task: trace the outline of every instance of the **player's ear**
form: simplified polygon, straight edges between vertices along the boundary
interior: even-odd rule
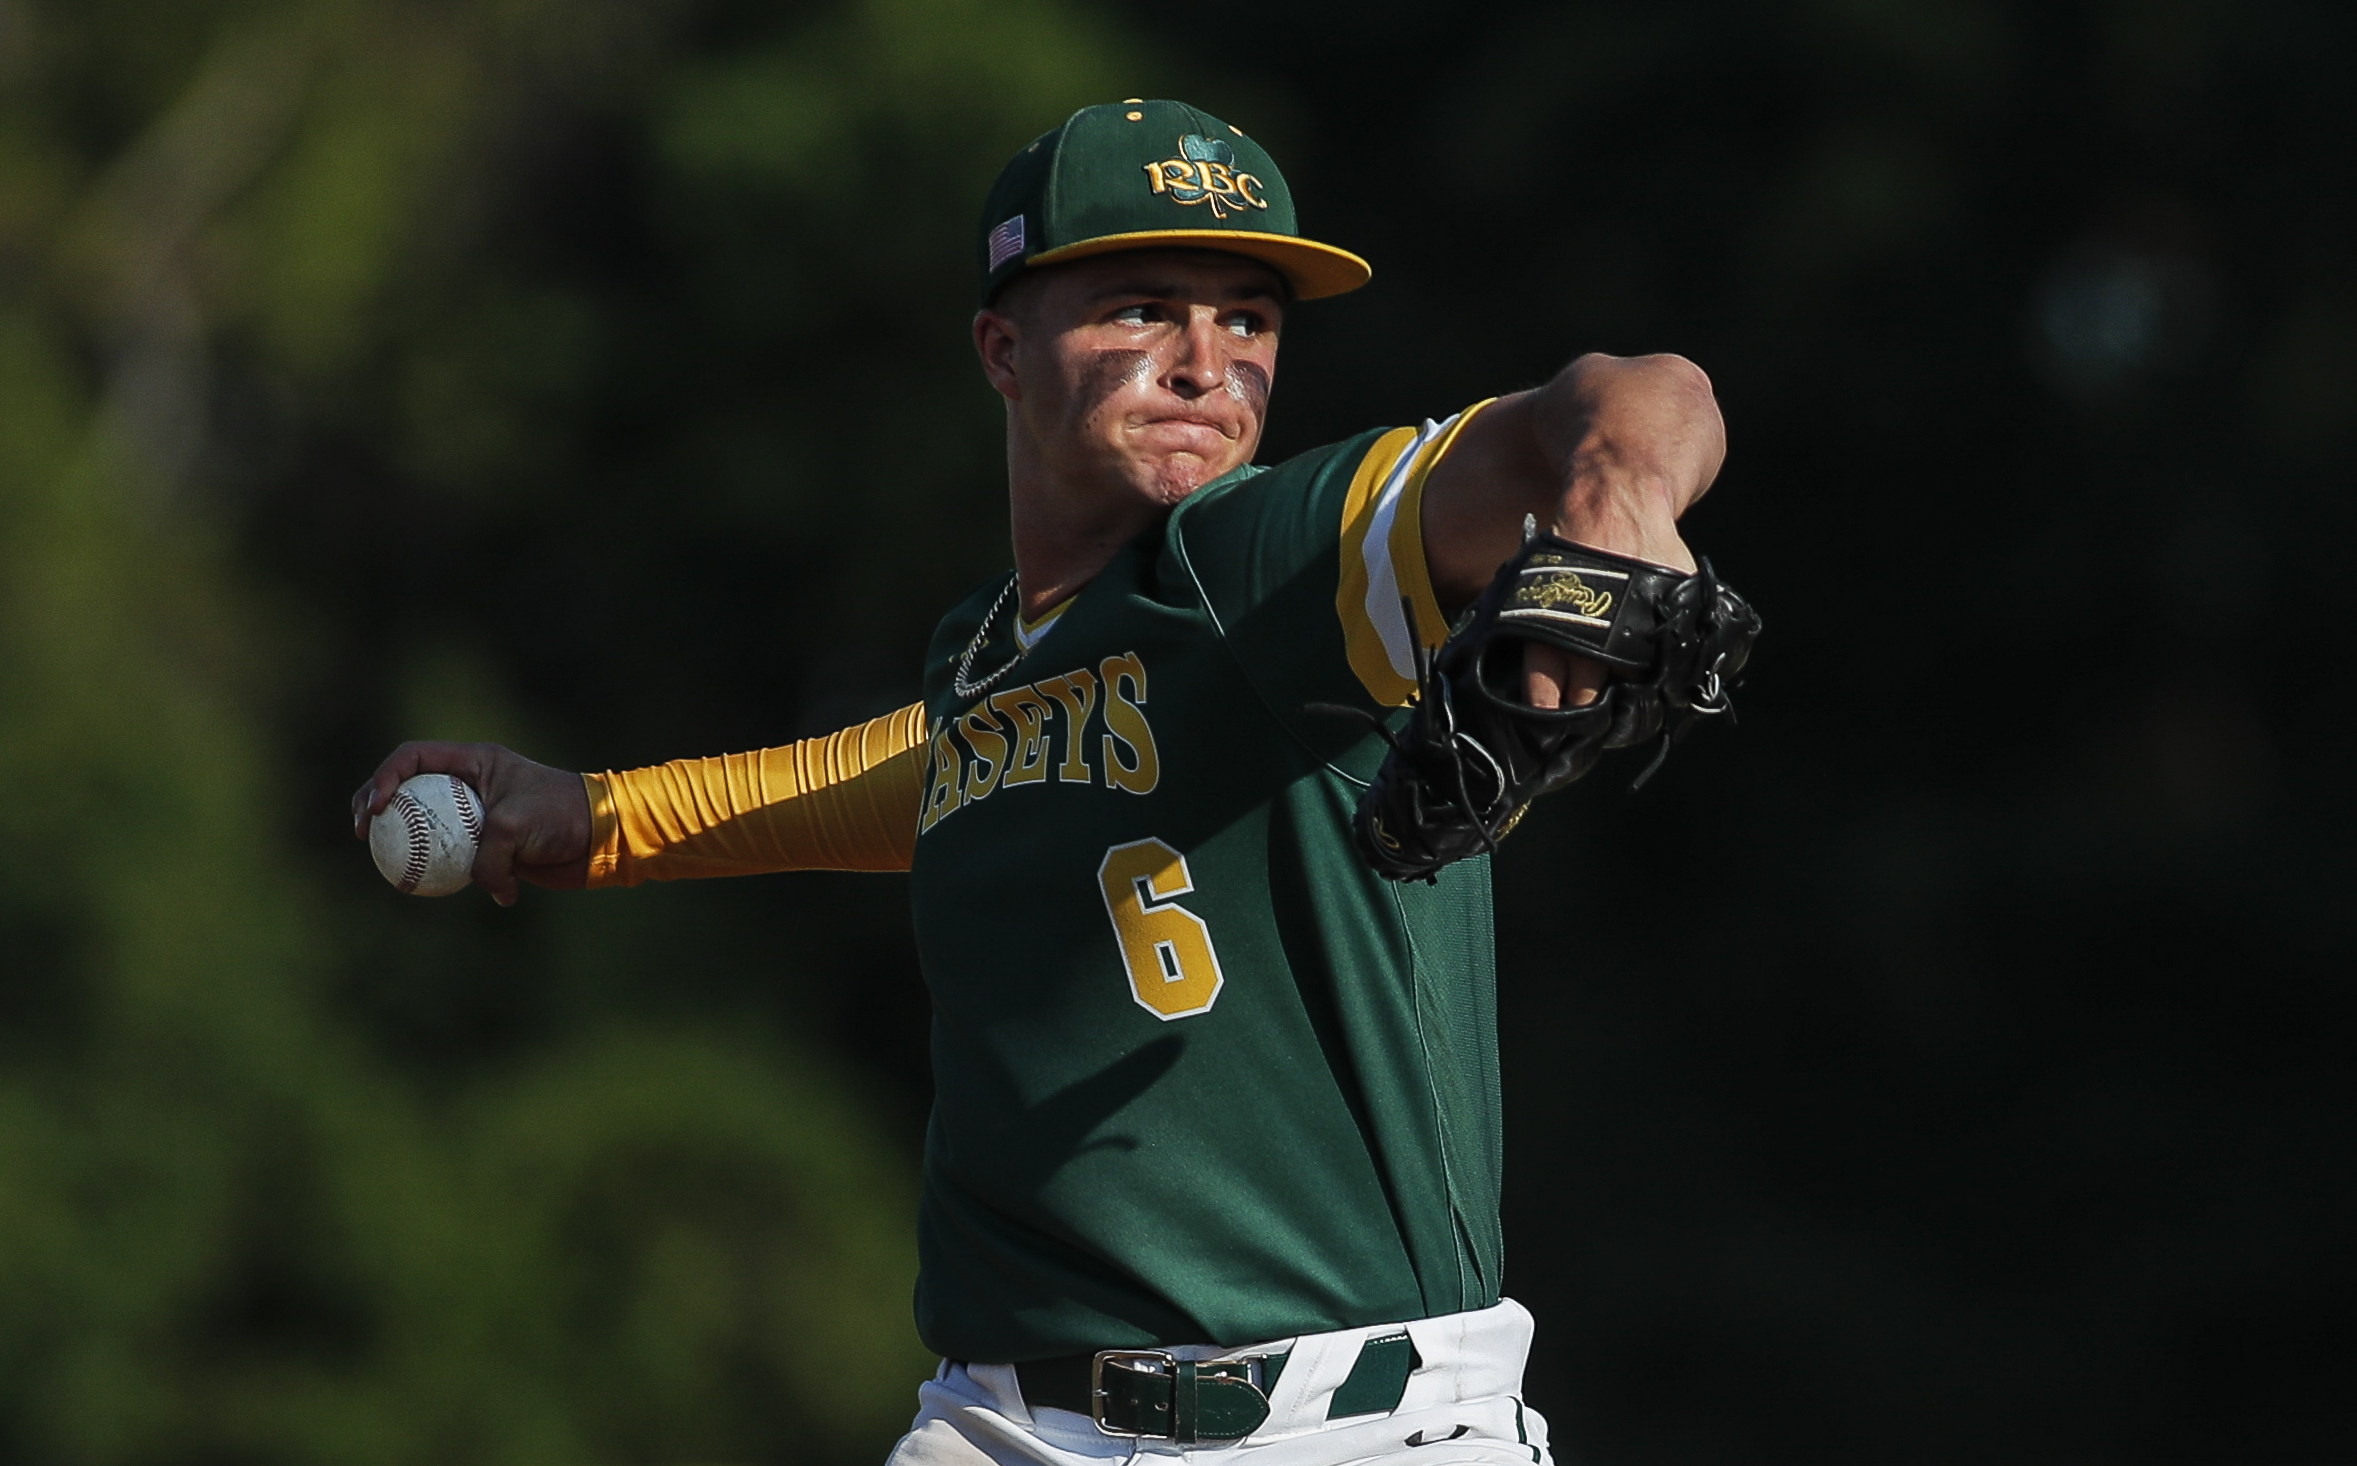
[[[1000,395],[1010,402],[1020,400],[1019,384],[1014,361],[1021,334],[1020,325],[1014,317],[986,306],[977,312],[973,320],[973,341],[987,378]]]

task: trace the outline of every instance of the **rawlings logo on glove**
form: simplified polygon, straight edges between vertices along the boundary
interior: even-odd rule
[[[1551,573],[1539,572],[1542,576],[1520,590],[1517,599],[1531,609],[1522,614],[1542,614],[1558,606],[1569,606],[1576,617],[1600,623],[1616,602],[1615,592],[1592,588],[1575,573],[1561,572]]]
[[[1545,536],[1527,522],[1525,542],[1434,655],[1418,647],[1419,690],[1409,721],[1398,736],[1361,710],[1312,705],[1369,719],[1392,748],[1358,805],[1352,828],[1363,858],[1387,880],[1432,879],[1447,864],[1497,847],[1535,798],[1583,777],[1607,752],[1659,738],[1659,750],[1631,785],[1640,788],[1695,723],[1731,713],[1730,690],[1761,628],[1756,610],[1716,576],[1708,561],[1693,575]],[[1610,674],[1597,699],[1582,707],[1541,709],[1524,701],[1522,650],[1533,641],[1602,663]]]

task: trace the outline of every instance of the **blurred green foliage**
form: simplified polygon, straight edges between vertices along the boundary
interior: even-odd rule
[[[2342,102],[2357,12],[2315,0],[1518,0],[1454,8],[1284,0],[1176,23],[1166,7],[1011,0],[0,0],[0,1459],[66,1463],[874,1461],[927,1368],[906,1320],[925,1017],[898,879],[820,875],[489,904],[394,898],[341,827],[345,793],[401,737],[494,738],[566,766],[624,766],[819,733],[906,702],[939,609],[1006,563],[998,417],[966,345],[974,203],[1004,156],[1082,102],[1177,93],[1247,126],[1284,160],[1309,228],[1375,260],[1373,288],[1292,319],[1266,458],[1538,380],[1579,349],[1685,351],[1715,376],[1735,454],[1693,532],[1769,617],[1740,736],[1695,740],[1639,801],[1593,779],[1532,818],[1499,862],[1509,1095],[1509,1285],[1542,1319],[1530,1390],[1565,1455],[1614,1460],[2346,1460],[2350,1082],[2349,804],[2336,592],[2357,458],[2357,115]]]
[[[891,277],[956,238],[1002,139],[1085,92],[1094,34],[1049,6],[886,0],[814,11],[759,37],[699,48],[688,8],[595,3],[10,4],[0,7],[0,1458],[49,1462],[455,1462],[873,1459],[891,1439],[928,1367],[908,1321],[914,1189],[906,1146],[825,1045],[721,1014],[573,1005],[562,1020],[481,1052],[404,1031],[400,1016],[455,993],[512,994],[521,979],[467,912],[406,907],[366,882],[356,846],[332,874],[299,856],[287,828],[330,809],[290,766],[336,634],[302,604],[304,578],[349,585],[395,651],[344,669],[392,728],[528,740],[534,718],[470,646],[447,579],[489,567],[445,533],[464,529],[446,505],[561,514],[580,481],[647,468],[550,421],[615,380],[660,396],[690,340],[653,345],[592,288],[517,259],[499,230],[551,121],[625,131],[673,226],[708,254],[688,307],[736,354],[774,350],[781,333],[853,329],[858,284]],[[558,983],[659,983],[695,946],[655,906],[538,912],[526,939]],[[696,403],[707,431],[673,471],[728,483],[776,517],[833,496],[814,474],[783,501],[731,447],[777,410],[828,437],[828,408],[729,382]],[[355,522],[331,560],[301,566],[294,591],[255,578],[238,552],[259,492],[285,480]],[[661,532],[627,522],[582,527],[615,553],[602,571],[628,615],[631,548]],[[360,494],[301,455],[350,453],[402,478],[397,496]],[[904,470],[972,444],[914,440]],[[586,241],[588,251],[677,248],[677,240]],[[354,994],[354,972],[376,975],[392,1011]],[[437,567],[413,582],[392,562],[412,551]],[[954,270],[921,305],[955,310]],[[883,530],[891,516],[874,501],[843,506]]]

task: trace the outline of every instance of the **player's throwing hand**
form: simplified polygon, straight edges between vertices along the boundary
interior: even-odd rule
[[[420,741],[400,744],[351,798],[355,837],[367,838],[371,819],[381,814],[402,782],[420,773],[454,774],[480,793],[484,802],[484,827],[472,875],[503,907],[516,903],[520,881],[554,889],[575,889],[586,884],[592,821],[586,789],[580,775],[541,765],[497,744]]]

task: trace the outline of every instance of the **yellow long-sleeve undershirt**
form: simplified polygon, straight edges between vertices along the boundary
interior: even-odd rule
[[[906,871],[913,859],[925,769],[926,717],[921,703],[831,735],[753,752],[675,761],[654,767],[583,776],[593,817],[589,886],[628,886],[644,881],[739,875],[794,870]]]

